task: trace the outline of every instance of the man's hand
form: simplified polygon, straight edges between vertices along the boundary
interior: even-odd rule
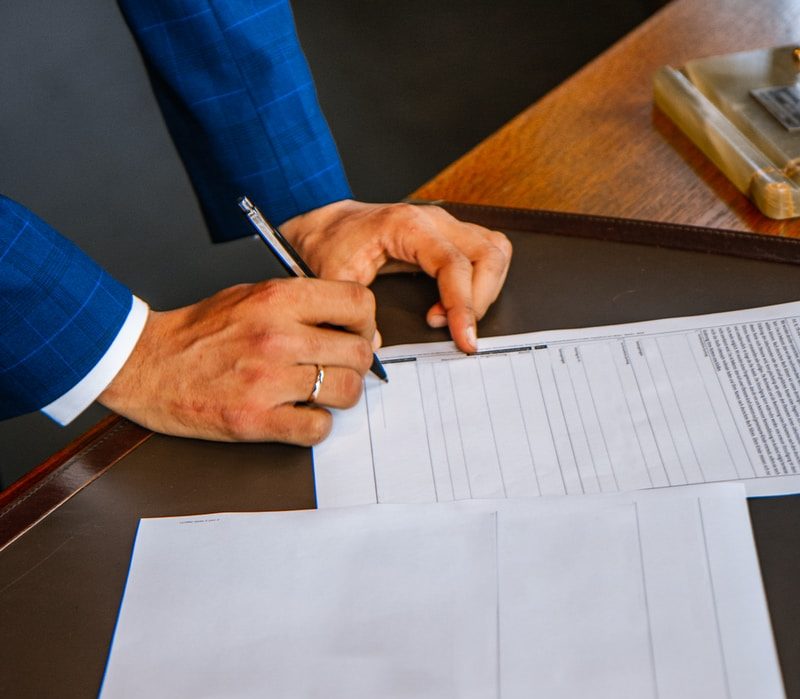
[[[319,405],[338,408],[352,407],[361,395],[363,377],[371,365],[375,335],[375,299],[366,288],[356,283],[301,279],[284,279],[229,288],[200,303],[168,312],[152,312],[136,348],[120,372],[98,400],[107,407],[151,429],[168,434],[228,441],[277,441],[311,445],[321,441],[331,429],[331,414]],[[317,374],[317,365],[324,366],[325,378],[314,405],[302,405],[310,396]],[[320,324],[334,325],[346,330],[333,329]]]
[[[510,241],[501,233],[459,221],[439,207],[402,204],[367,204],[344,199],[293,218],[281,225],[281,231],[315,272],[322,278],[355,281],[367,286],[379,272],[391,272],[420,268],[437,280],[441,299],[427,311],[427,322],[433,327],[449,326],[451,334],[458,347],[467,353],[476,351],[476,324],[499,294],[508,270],[512,253]]]

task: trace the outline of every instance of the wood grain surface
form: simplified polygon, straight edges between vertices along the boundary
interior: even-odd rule
[[[800,0],[674,0],[630,34],[414,193],[415,198],[574,212],[684,223],[800,238],[800,219],[779,222],[764,217],[654,105],[652,98],[652,75],[663,64],[679,66],[691,58],[791,43],[800,40]]]

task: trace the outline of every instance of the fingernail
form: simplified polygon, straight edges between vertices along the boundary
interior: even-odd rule
[[[382,345],[382,337],[379,331],[376,330],[373,337],[372,342],[372,346],[374,350],[379,349]]]
[[[477,340],[476,331],[474,326],[469,326],[466,331],[466,338],[469,344],[477,350]]]
[[[435,328],[441,328],[447,326],[447,318],[445,315],[437,314],[431,316],[428,321],[430,327]]]

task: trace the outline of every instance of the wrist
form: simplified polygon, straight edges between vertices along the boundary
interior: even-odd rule
[[[342,199],[316,208],[290,218],[279,226],[280,231],[292,244],[294,238],[301,237],[307,232],[326,228],[331,222],[338,219],[357,208],[360,203],[350,199]]]
[[[148,398],[142,395],[145,384],[145,358],[152,354],[153,348],[159,345],[158,339],[154,337],[159,334],[157,329],[160,317],[165,314],[148,309],[147,317],[137,342],[124,363],[111,381],[97,399],[103,406],[127,417],[137,405],[147,404]]]
[[[112,342],[104,354],[91,370],[68,391],[46,406],[41,411],[60,424],[65,425],[72,421],[95,400],[99,400],[104,391],[113,381],[130,358],[141,338],[149,315],[149,308],[145,302],[134,296],[129,313]]]

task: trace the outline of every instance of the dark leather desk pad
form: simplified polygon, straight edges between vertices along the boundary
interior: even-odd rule
[[[310,450],[280,445],[223,445],[154,435],[0,553],[0,626],[3,636],[0,658],[0,697],[90,697],[98,691],[125,581],[138,518],[208,512],[308,508],[315,506]],[[551,328],[588,326],[727,310],[800,299],[800,266],[644,246],[539,234],[510,232],[515,248],[515,258],[504,295],[480,326],[484,336]],[[751,500],[750,508],[788,695],[800,697],[800,497]],[[419,275],[381,278],[374,287],[379,300],[379,322],[386,344],[445,339],[445,333],[424,326],[424,311],[437,297],[433,284]]]

